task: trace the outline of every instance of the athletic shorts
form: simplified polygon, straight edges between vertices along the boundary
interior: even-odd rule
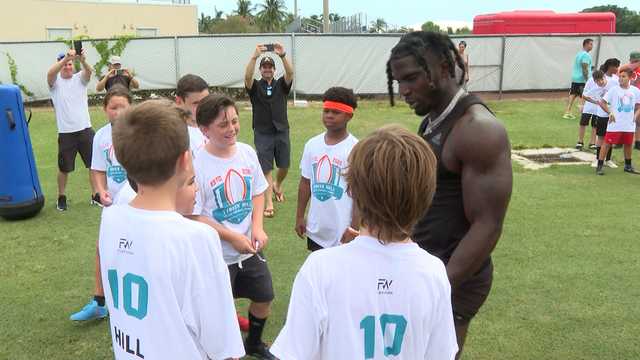
[[[605,136],[608,123],[608,117],[601,117],[597,116],[596,119],[596,135],[600,137],[604,137]]]
[[[277,131],[273,133],[262,133],[258,131],[254,131],[254,142],[258,158],[262,169],[264,173],[270,172],[273,168],[274,159],[277,168],[290,168],[290,145],[289,130]]]
[[[452,305],[455,325],[464,325],[470,322],[477,313],[487,298],[491,288],[493,276],[493,266],[490,258],[482,269],[455,289],[452,290]]]
[[[570,91],[570,95],[573,95],[582,96],[585,85],[585,83],[580,83],[572,82],[571,85]]]
[[[591,126],[592,127],[596,127],[596,120],[597,116],[593,114],[583,113],[582,113],[580,121],[580,126],[585,126],[589,125],[590,122]]]
[[[311,239],[312,238],[307,237],[307,249],[312,252],[316,252],[315,251],[324,249],[324,247],[323,247]]]
[[[75,170],[75,161],[77,153],[79,153],[87,169],[91,167],[93,138],[96,132],[91,128],[87,128],[80,131],[69,133],[58,133],[58,168],[62,173],[69,173]]]
[[[629,145],[633,144],[634,136],[634,132],[606,132],[604,139],[606,143],[610,144],[621,145]]]
[[[233,294],[234,298],[244,298],[249,299],[254,302],[262,303],[271,302],[274,298],[274,293],[272,283],[272,278],[266,262],[260,259],[265,259],[263,254],[259,253],[260,256],[255,255],[241,262],[242,269],[238,263],[234,264],[228,266]]]

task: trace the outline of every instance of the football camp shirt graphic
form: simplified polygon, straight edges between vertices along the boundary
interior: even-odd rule
[[[231,168],[227,170],[223,180],[219,175],[212,180],[212,190],[215,203],[215,207],[212,212],[212,217],[217,221],[221,223],[225,221],[235,224],[240,224],[252,211],[252,190],[251,186],[252,178],[250,169],[242,169],[238,170]]]
[[[313,162],[312,166],[313,174],[311,191],[314,197],[321,201],[326,201],[332,198],[339,200],[341,199],[344,193],[344,189],[342,186],[342,162],[338,159],[334,158],[333,161],[326,154]]]
[[[102,151],[106,160],[107,165],[107,169],[106,173],[107,177],[111,179],[118,184],[122,184],[127,178],[127,174],[125,170],[122,166],[118,164],[114,164],[115,155],[113,145],[110,145]]]

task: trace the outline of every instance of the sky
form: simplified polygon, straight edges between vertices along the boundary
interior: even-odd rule
[[[455,0],[443,1],[415,0],[329,0],[330,12],[334,12],[344,16],[348,16],[361,12],[367,15],[368,23],[380,17],[384,18],[389,25],[404,26],[415,26],[430,20],[440,24],[465,25],[471,27],[474,15],[517,10],[552,10],[558,12],[576,12],[588,7],[610,3],[636,11],[640,11],[640,0],[602,0],[598,1],[580,0],[557,0],[553,1],[531,0],[518,1],[510,0],[475,0],[459,1]],[[236,0],[191,0],[191,4],[198,5],[198,12],[212,15],[214,6],[226,14],[236,9]],[[322,13],[323,0],[298,0],[299,15],[304,16]],[[294,0],[284,0],[288,11],[293,12]],[[251,4],[261,4],[264,0],[253,0]]]

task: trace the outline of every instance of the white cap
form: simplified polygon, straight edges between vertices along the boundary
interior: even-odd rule
[[[121,64],[121,61],[119,56],[114,56],[116,55],[110,57],[109,63],[113,65],[114,64]]]

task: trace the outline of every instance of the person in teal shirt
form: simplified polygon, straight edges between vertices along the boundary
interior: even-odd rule
[[[574,102],[577,97],[582,97],[582,93],[585,85],[590,76],[592,67],[592,59],[589,53],[593,48],[593,39],[588,38],[583,41],[583,49],[576,56],[573,63],[572,72],[572,82],[568,102],[563,118],[568,119],[575,119],[575,117],[572,113],[572,107]]]

